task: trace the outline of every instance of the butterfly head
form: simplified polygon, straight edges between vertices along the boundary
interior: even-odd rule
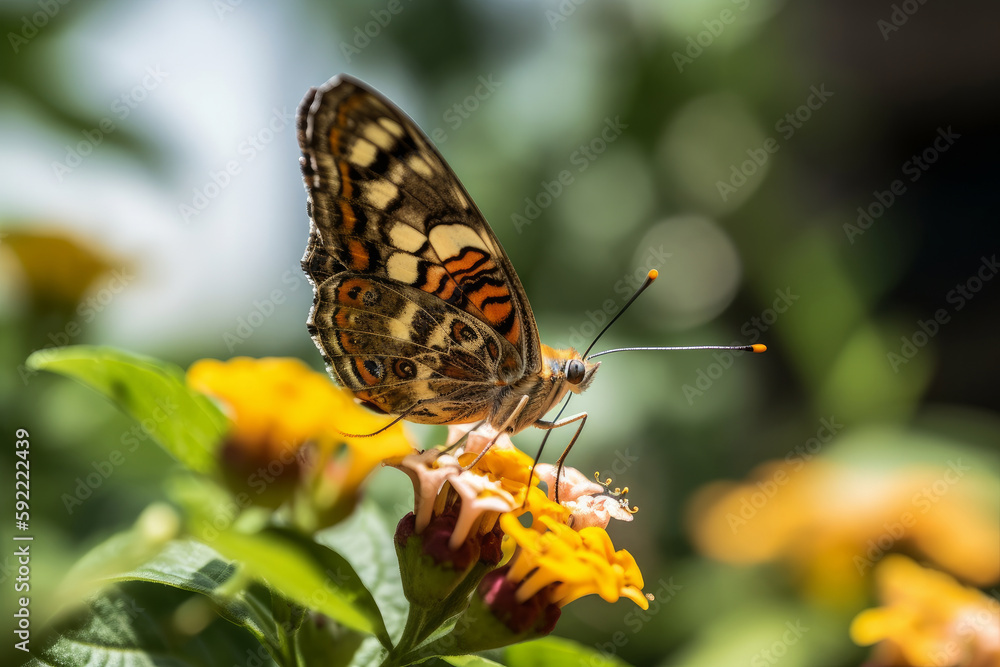
[[[543,345],[543,355],[551,381],[563,381],[567,388],[575,393],[581,393],[587,389],[592,381],[600,362],[591,362],[583,358],[577,350],[573,348],[557,350]]]

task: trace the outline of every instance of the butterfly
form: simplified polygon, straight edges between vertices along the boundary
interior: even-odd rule
[[[589,386],[599,365],[571,348],[559,350],[543,345],[523,286],[499,240],[451,168],[419,127],[389,100],[360,81],[342,74],[307,93],[298,110],[297,129],[311,224],[308,245],[301,263],[315,290],[307,327],[333,375],[367,407],[402,419],[429,424],[489,423],[498,431],[516,433],[531,425],[548,430],[575,421],[586,422],[586,413],[550,422],[541,418],[569,392],[582,393]]]

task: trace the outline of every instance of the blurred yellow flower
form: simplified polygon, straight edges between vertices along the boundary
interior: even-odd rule
[[[877,567],[875,576],[883,606],[861,612],[854,620],[850,629],[852,639],[859,645],[868,645],[880,642],[869,663],[873,665],[925,667],[995,667],[1000,664],[1000,602],[975,589],[963,587],[946,574],[920,566],[902,555],[889,555]]]
[[[842,606],[858,605],[866,592],[864,578],[881,558],[895,550],[904,549],[919,553],[944,569],[981,586],[1000,581],[1000,527],[981,501],[987,481],[959,458],[939,467],[921,466],[891,469],[875,469],[815,459],[808,464],[800,458],[760,465],[746,482],[715,482],[701,489],[693,498],[687,517],[691,538],[702,553],[721,561],[745,565],[779,560],[792,564],[810,595]]]
[[[223,472],[234,491],[247,494],[260,504],[273,506],[287,499],[297,489],[307,488],[310,504],[319,516],[321,525],[329,525],[342,518],[353,508],[358,487],[371,471],[385,459],[414,451],[399,423],[376,436],[362,438],[347,437],[343,433],[360,434],[373,433],[385,425],[386,419],[371,413],[358,405],[348,392],[335,386],[326,375],[314,371],[297,359],[240,357],[225,361],[208,359],[195,362],[188,371],[187,378],[191,387],[219,400],[233,424],[220,450]]]
[[[3,234],[2,245],[12,251],[22,268],[27,290],[36,302],[57,304],[74,309],[95,280],[106,272],[114,268],[110,258],[83,242],[61,232],[45,232],[11,231]]]

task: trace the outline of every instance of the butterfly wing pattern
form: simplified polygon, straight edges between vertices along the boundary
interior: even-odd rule
[[[307,324],[333,375],[368,407],[420,423],[447,424],[486,420],[496,425],[520,410],[514,431],[538,420],[568,389],[561,373],[570,355],[541,346],[533,315],[523,289],[498,239],[454,173],[418,126],[386,98],[356,80],[342,75],[308,92],[299,109],[298,130],[311,226],[303,267],[314,286],[314,302]],[[587,385],[598,364],[588,364]]]

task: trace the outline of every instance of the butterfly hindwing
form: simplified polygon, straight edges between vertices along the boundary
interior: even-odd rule
[[[453,422],[460,413],[483,414],[503,386],[540,367],[540,352],[534,320],[522,288],[500,244],[458,180],[422,132],[389,101],[355,81],[342,76],[309,93],[300,108],[299,129],[303,167],[313,224],[303,265],[317,289],[309,328],[339,380],[358,395],[386,412],[399,414],[418,405],[413,414],[433,423]]]

